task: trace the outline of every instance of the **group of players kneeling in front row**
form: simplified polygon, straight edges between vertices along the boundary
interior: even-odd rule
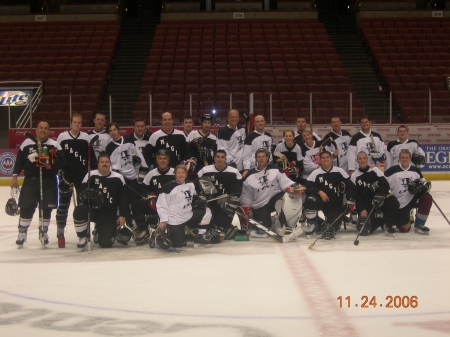
[[[133,236],[137,245],[149,243],[151,248],[181,248],[189,241],[194,241],[194,247],[219,243],[225,239],[232,239],[239,232],[231,223],[236,213],[240,216],[242,230],[252,228],[245,219],[251,218],[263,225],[266,230],[257,230],[253,235],[264,236],[274,227],[271,215],[275,210],[277,201],[286,196],[299,201],[295,224],[286,220],[285,210],[278,208],[278,227],[289,226],[293,231],[298,223],[302,223],[303,231],[309,237],[319,232],[324,239],[332,239],[340,228],[345,215],[349,214],[356,208],[359,215],[358,231],[362,229],[361,235],[368,235],[381,226],[386,236],[394,236],[396,226],[400,232],[410,232],[410,213],[413,208],[417,208],[413,231],[420,234],[429,234],[429,229],[425,225],[433,201],[430,193],[431,183],[424,179],[419,169],[411,164],[411,153],[407,150],[400,150],[399,164],[391,167],[383,173],[376,167],[368,165],[368,158],[366,152],[358,152],[357,157],[358,168],[351,177],[342,169],[332,165],[333,155],[327,151],[320,152],[320,167],[313,171],[302,185],[294,182],[276,165],[269,163],[270,153],[266,148],[259,148],[255,154],[256,167],[250,170],[244,179],[236,168],[227,165],[226,152],[219,149],[214,155],[214,164],[203,167],[193,182],[186,180],[188,172],[185,166],[179,165],[174,168],[169,167],[170,153],[162,148],[155,155],[156,167],[147,174],[137,190],[127,185],[122,175],[111,170],[111,162],[108,154],[102,152],[98,157],[98,169],[87,174],[78,191],[78,202],[73,213],[75,228],[79,239],[78,248],[83,249],[88,239],[88,224],[91,220],[96,225],[93,232],[94,242],[105,248],[111,247],[115,241],[125,246]],[[21,232],[19,223],[19,236],[16,243],[20,246],[26,241],[27,230]],[[43,214],[43,223],[50,218],[51,207],[45,207]],[[73,189],[65,189],[63,180],[59,185],[61,193],[72,193]],[[29,219],[21,212],[21,221],[31,220],[34,211],[28,215]],[[322,220],[318,215],[319,209],[323,212],[326,220]],[[7,214],[13,212],[7,205]],[[30,185],[39,183],[35,179]]]

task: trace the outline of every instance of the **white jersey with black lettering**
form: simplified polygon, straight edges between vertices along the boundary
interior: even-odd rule
[[[95,155],[98,160],[98,158],[99,154],[106,151],[106,147],[112,139],[111,138],[108,133],[104,130],[100,132],[94,131],[96,130],[90,130],[92,131],[88,131],[89,141],[91,141],[93,137],[97,135],[99,136],[98,140],[92,144]]]
[[[193,196],[196,195],[195,187],[192,182],[188,181],[182,184],[175,181],[172,181],[163,186],[162,190],[157,200],[156,206],[160,222],[165,222],[170,225],[179,225],[184,223],[192,217],[192,206]]]
[[[219,129],[217,143],[217,149],[226,151],[227,158],[227,164],[235,166],[240,171],[244,170],[243,169],[244,142],[246,136],[244,128],[236,127],[236,129],[231,129],[228,125]]]
[[[425,181],[420,170],[416,167],[410,164],[407,169],[403,169],[400,165],[396,165],[391,167],[387,170],[385,170],[384,174],[389,183],[391,191],[391,194],[395,196],[398,200],[400,204],[400,208],[405,207],[412,200],[414,196],[409,192],[408,187],[409,182],[418,179]]]
[[[389,142],[387,147],[386,156],[385,170],[395,165],[400,165],[399,158],[400,152],[405,149],[409,151],[411,155],[416,154],[425,157],[425,153],[424,152],[416,140],[409,140],[409,139],[404,142],[402,142],[399,140]],[[426,165],[417,166],[417,167],[421,168]],[[412,166],[416,166],[415,164],[411,162]]]
[[[111,141],[108,145],[106,151],[110,156],[111,164],[111,169],[118,172],[124,176],[124,178],[131,180],[137,179],[137,175],[136,170],[133,164],[132,158],[133,154],[139,156],[141,160],[141,167],[147,168],[147,165],[143,157],[141,152],[137,149],[134,143],[121,137],[120,141]]]
[[[347,158],[349,171],[354,171],[358,168],[357,159],[357,154],[362,151],[366,153],[368,157],[368,165],[376,164],[379,168],[379,162],[375,162],[370,155],[370,151],[378,151],[386,155],[386,147],[382,139],[380,134],[372,131],[368,134],[364,134],[361,130],[352,137],[349,145]],[[372,137],[373,135],[373,144],[372,141]]]

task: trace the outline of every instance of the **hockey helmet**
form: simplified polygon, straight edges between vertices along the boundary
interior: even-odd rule
[[[258,153],[265,153],[267,157],[271,157],[269,156],[271,155],[268,149],[263,147],[262,147],[258,149],[257,149],[255,153],[255,160],[257,157]]]
[[[200,124],[201,124],[206,120],[212,121],[211,122],[212,124],[213,120],[213,116],[210,114],[204,113],[206,114],[202,114],[200,117]]]
[[[165,230],[164,232],[156,233],[156,245],[160,248],[166,250],[173,246],[173,243],[169,235]]]
[[[6,215],[7,214],[11,216],[19,215],[19,208],[14,198],[10,198],[7,202],[5,208]]]
[[[65,178],[64,176],[64,172],[60,170],[59,172],[58,170],[58,179],[59,181],[58,188],[60,192],[61,193],[65,194],[66,193],[72,193],[73,188],[73,184],[68,182]]]
[[[170,152],[168,150],[164,149],[161,149],[157,151],[155,155],[156,159],[159,156],[166,156],[170,158]]]

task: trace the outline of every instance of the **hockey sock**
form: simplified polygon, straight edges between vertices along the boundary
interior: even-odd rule
[[[206,225],[201,224],[197,225],[198,233],[199,234],[204,234],[206,231],[209,225],[210,224]]]
[[[432,204],[432,197],[430,194],[426,193],[427,194],[424,194],[419,198],[418,207],[419,205],[416,216],[417,219],[417,215],[421,215],[422,220],[423,218],[423,216],[427,216],[429,215]]]
[[[415,223],[419,225],[424,226],[427,220],[428,216],[429,215],[423,215],[418,212],[416,214]]]

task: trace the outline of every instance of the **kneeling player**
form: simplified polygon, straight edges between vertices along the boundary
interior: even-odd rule
[[[82,183],[80,189],[79,198],[80,204],[75,207],[73,215],[75,227],[79,241],[77,247],[81,250],[86,246],[88,233],[87,228],[88,214],[90,211],[90,220],[96,224],[96,229],[94,232],[94,242],[99,243],[100,247],[107,248],[111,247],[115,241],[116,236],[119,243],[126,244],[131,237],[132,233],[128,228],[124,227],[125,221],[125,217],[128,216],[128,203],[127,192],[123,176],[110,170],[110,157],[105,153],[101,153],[98,158],[98,170],[94,170],[87,174]],[[116,216],[119,210],[119,217]]]
[[[355,206],[355,202],[356,190],[355,186],[351,181],[347,173],[341,168],[332,166],[332,154],[327,151],[320,152],[321,167],[313,171],[309,176],[305,184],[306,188],[307,197],[304,205],[308,228],[305,232],[306,236],[314,235],[315,232],[321,232],[334,223],[327,231],[324,236],[326,240],[334,237],[336,231],[340,229],[340,226],[343,215],[351,213]],[[326,223],[320,223],[321,221],[317,214],[318,210],[322,210],[326,218]],[[347,199],[344,205],[344,192]]]
[[[156,236],[156,242],[161,248],[166,249],[170,247],[177,248],[182,248],[185,244],[185,227],[194,228],[198,228],[198,233],[194,241],[194,247],[198,247],[201,245],[209,246],[211,241],[211,232],[207,231],[212,216],[210,209],[206,207],[206,199],[197,196],[194,184],[190,181],[186,181],[187,173],[187,169],[184,165],[179,165],[174,169],[175,180],[163,186],[161,193],[158,198],[156,206],[160,221],[158,225]],[[159,245],[160,241],[165,244],[163,246]],[[164,237],[163,241],[160,237]]]
[[[368,235],[384,224],[386,225],[385,232],[386,236],[394,236],[395,230],[393,227],[398,213],[399,205],[397,198],[389,193],[389,184],[381,171],[376,167],[371,168],[368,164],[368,157],[365,151],[360,151],[357,156],[358,168],[351,177],[351,181],[356,185],[357,194],[356,195],[356,207],[359,213],[359,223],[357,228],[359,232],[372,209],[375,208],[371,216],[361,234],[363,236]]]
[[[384,173],[390,185],[391,193],[396,196],[400,204],[400,208],[395,221],[398,227],[401,232],[409,232],[411,227],[410,220],[410,211],[414,208],[418,208],[415,219],[414,228],[416,233],[428,235],[430,230],[425,226],[432,204],[432,196],[428,193],[431,188],[431,182],[425,180],[422,175],[420,170],[411,164],[411,154],[407,148],[400,151],[399,159],[400,164],[391,167]]]
[[[255,155],[257,166],[249,171],[244,180],[242,194],[240,199],[244,213],[248,216],[251,211],[254,219],[261,222],[263,226],[269,229],[272,227],[271,213],[275,210],[275,203],[282,198],[285,192],[294,193],[298,195],[304,193],[303,186],[299,185],[288,178],[284,172],[277,166],[268,163],[270,156],[270,152],[265,148],[261,148],[256,151]],[[280,224],[286,224],[286,219],[282,211],[279,217]],[[252,233],[257,235],[266,236],[264,232],[262,232],[258,229],[257,233]],[[298,211],[300,218],[301,212],[301,208]]]

